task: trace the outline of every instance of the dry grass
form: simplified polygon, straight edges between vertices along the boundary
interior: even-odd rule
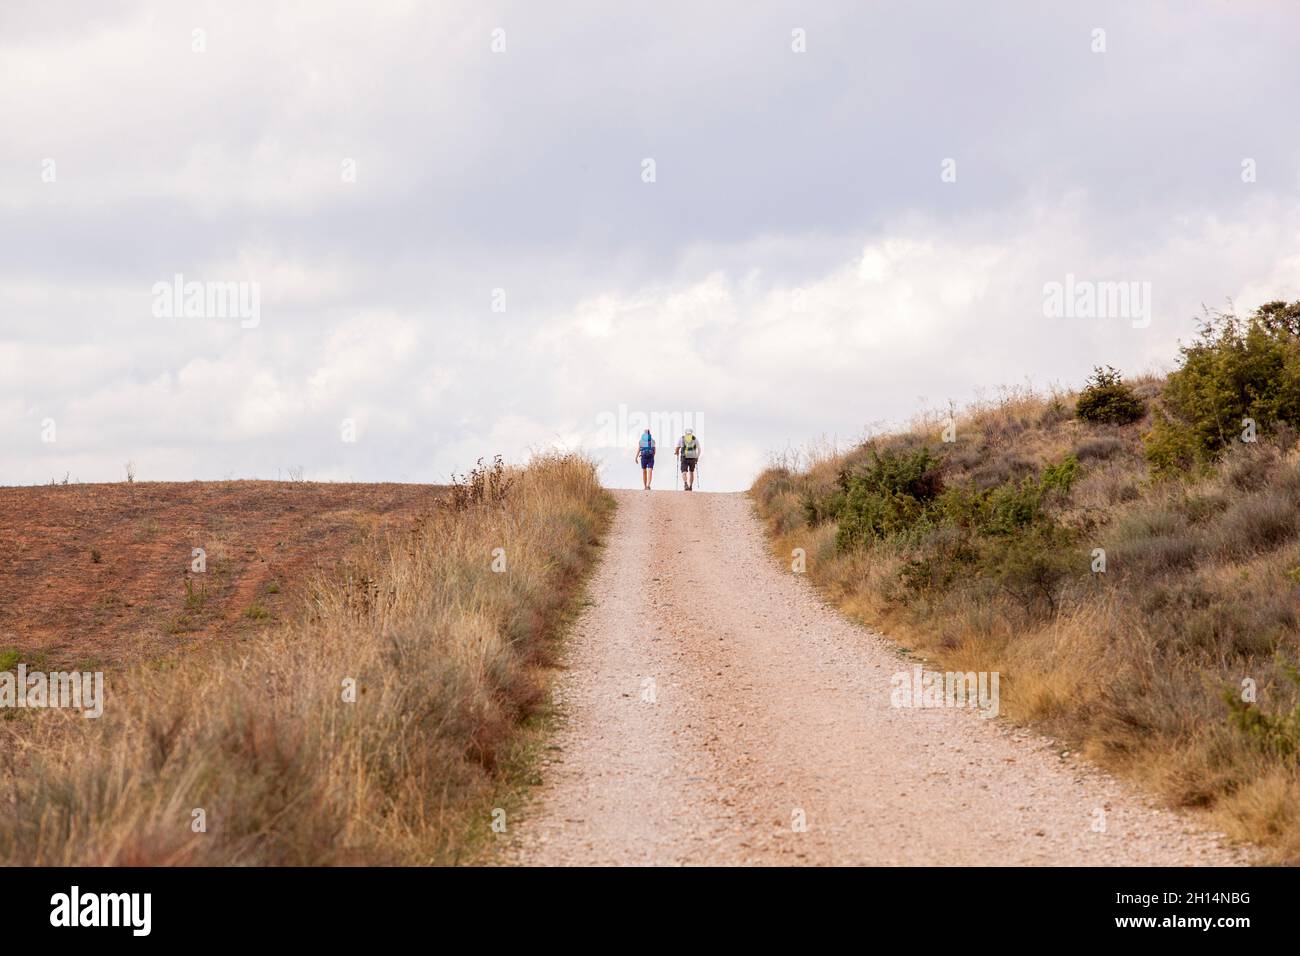
[[[1020,478],[1074,453],[1081,464],[1079,480],[1051,514],[1070,543],[1061,556],[1073,570],[1060,583],[1053,606],[1027,606],[974,572],[932,587],[906,586],[899,572],[917,555],[942,553],[944,530],[837,552],[834,519],[819,520],[817,503],[833,493],[840,472],[854,473],[869,453],[863,448],[816,460],[810,468],[773,467],[759,477],[751,492],[781,554],[805,547],[810,578],[840,607],[949,669],[1001,671],[1003,714],[1053,734],[1105,766],[1150,786],[1172,805],[1204,808],[1230,836],[1267,845],[1278,861],[1300,862],[1300,758],[1267,748],[1232,723],[1225,694],[1239,694],[1244,679],[1258,686],[1258,711],[1281,718],[1300,705],[1300,688],[1286,678],[1286,662],[1300,659],[1300,454],[1283,443],[1239,445],[1208,473],[1160,483],[1151,480],[1140,440],[1150,420],[1127,426],[1093,426],[1074,419],[1069,394],[1038,396],[1014,389],[957,416],[956,442],[942,443],[940,416],[918,421],[912,431],[878,439],[877,449],[930,448],[940,459],[944,485],[987,489]],[[1144,399],[1159,395],[1160,380],[1149,378],[1135,383]],[[1106,551],[1106,574],[1091,573],[1093,548]]]
[[[589,462],[575,457],[544,457],[512,473],[505,500],[438,509],[405,536],[377,546],[341,580],[322,581],[304,617],[234,651],[197,655],[164,669],[147,666],[109,675],[105,715],[97,721],[59,711],[15,712],[0,722],[0,860],[13,864],[110,864],[114,865],[440,863],[462,860],[488,832],[493,800],[503,787],[497,768],[512,752],[520,722],[535,711],[544,691],[540,671],[589,561],[611,505]],[[506,571],[495,574],[491,567],[495,548],[504,548]],[[207,832],[193,832],[194,810],[206,812]],[[355,704],[343,700],[346,680],[355,680]]]

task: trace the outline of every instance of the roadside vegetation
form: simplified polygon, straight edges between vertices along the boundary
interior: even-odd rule
[[[77,711],[0,711],[0,862],[11,864],[214,865],[432,864],[470,859],[492,835],[493,809],[516,784],[509,776],[546,694],[544,673],[608,518],[611,502],[589,461],[575,456],[541,456],[523,469],[481,465],[406,533],[374,541],[340,573],[318,581],[302,614],[252,641],[170,661],[135,665],[108,673],[104,717],[87,721]]]
[[[1245,317],[1211,315],[1168,377],[1126,380],[1118,370],[1102,367],[1077,394],[1008,391],[949,420],[934,415],[897,434],[874,438],[846,452],[826,451],[775,464],[758,478],[751,492],[783,558],[803,547],[809,577],[846,611],[888,633],[942,669],[1000,671],[1003,713],[1050,733],[1104,766],[1141,781],[1175,805],[1207,809],[1230,836],[1265,844],[1282,862],[1300,862],[1300,453],[1300,303],[1274,302]]]

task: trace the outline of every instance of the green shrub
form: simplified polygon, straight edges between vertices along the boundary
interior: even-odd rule
[[[1288,712],[1271,714],[1252,704],[1242,701],[1237,688],[1229,687],[1224,689],[1224,698],[1229,708],[1229,722],[1255,743],[1260,749],[1278,756],[1293,758],[1300,749],[1300,705],[1294,707]],[[1300,688],[1300,672],[1293,665],[1280,661],[1279,666],[1286,679],[1294,686]]]
[[[1079,476],[1079,461],[1074,455],[1070,455],[1058,463],[1045,466],[1040,481],[1043,492],[1048,493],[1054,492],[1063,497],[1068,495],[1074,483]]]
[[[1076,402],[1076,414],[1079,419],[1096,424],[1126,425],[1141,419],[1145,413],[1145,406],[1129,386],[1123,382],[1121,374],[1112,367],[1103,368],[1098,366],[1087,384],[1080,393]]]
[[[827,494],[818,495],[811,488],[804,492],[802,500],[802,506],[805,523],[809,526],[816,526],[824,522],[837,519],[843,508],[845,501],[845,493],[839,488]]]
[[[1027,611],[1043,610],[1050,616],[1054,616],[1059,605],[1061,584],[1075,566],[1068,536],[1054,525],[1041,524],[1025,534],[1007,537],[995,543],[985,562],[991,577]]]
[[[855,473],[843,472],[840,477],[843,499],[838,508],[837,546],[842,550],[871,541],[910,531],[925,516],[928,504],[943,490],[937,463],[928,448],[923,447],[909,451],[871,450],[870,460],[864,469]]]
[[[1200,446],[1191,428],[1181,423],[1173,421],[1157,410],[1153,428],[1143,436],[1144,451],[1149,465],[1156,476],[1169,476],[1189,470],[1197,463],[1201,455]]]
[[[1053,518],[1048,504],[1067,497],[1082,471],[1074,455],[1046,466],[1039,475],[1028,475],[984,489],[972,481],[945,488],[940,476],[941,465],[927,447],[904,450],[871,448],[869,460],[840,475],[843,499],[839,508],[836,547],[842,551],[889,539],[902,543],[905,558],[897,574],[906,594],[916,597],[968,584],[1001,590],[1011,595],[1030,613],[1056,614],[1061,583],[1071,570],[1088,566],[1075,560],[1072,535]],[[822,506],[814,497],[804,503],[811,513]]]
[[[1044,507],[1050,497],[1065,498],[1080,475],[1080,467],[1075,456],[1068,456],[1060,462],[1046,466],[1038,478],[1027,476],[1017,481],[1007,481],[985,491],[965,485],[945,490],[936,503],[935,512],[947,522],[980,533],[994,535],[1015,534],[1047,517]]]
[[[918,554],[905,562],[899,572],[900,581],[914,596],[933,591],[945,591],[970,575],[971,570],[978,565],[979,553],[963,530],[949,523],[932,530],[918,546]]]
[[[993,489],[987,497],[987,506],[983,528],[987,533],[995,535],[1012,535],[1034,523],[1041,516],[1042,494],[1042,485],[1031,478],[1026,478],[1017,483],[1008,483]]]
[[[1170,473],[1196,460],[1214,460],[1229,443],[1242,439],[1249,418],[1259,433],[1300,425],[1300,303],[1270,302],[1243,321],[1233,314],[1208,316],[1194,342],[1181,348],[1180,367],[1169,376],[1163,398],[1170,415],[1160,418],[1147,439],[1147,455],[1156,473]]]

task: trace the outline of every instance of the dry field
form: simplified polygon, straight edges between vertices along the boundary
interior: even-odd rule
[[[308,584],[317,574],[334,571],[347,556],[382,533],[411,524],[420,513],[430,510],[444,488],[406,484],[338,484],[256,481],[84,484],[0,488],[0,655],[49,666],[110,665],[157,658],[190,646],[226,642],[259,632],[297,613]],[[205,551],[206,571],[192,572],[193,549]]]
[[[5,583],[33,582],[18,588],[29,614],[51,609],[61,621],[83,621],[81,603],[114,592],[124,597],[126,623],[103,627],[89,640],[47,629],[24,645],[51,657],[110,656],[102,718],[88,719],[69,709],[0,710],[0,863],[27,865],[323,865],[362,863],[445,864],[472,858],[492,834],[493,811],[510,803],[529,720],[543,703],[555,637],[570,613],[608,518],[610,503],[590,462],[577,457],[541,456],[525,467],[480,471],[443,494],[415,486],[160,486],[18,489],[5,492],[23,531],[18,557],[6,560]],[[182,578],[190,547],[216,535],[221,579],[200,611],[212,615],[212,630],[171,634],[166,624],[184,611]],[[276,604],[268,586],[299,577],[306,601]],[[246,607],[264,601],[273,622],[246,641]],[[30,566],[37,549],[49,549],[48,566]]]

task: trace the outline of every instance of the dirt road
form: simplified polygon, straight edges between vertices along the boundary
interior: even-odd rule
[[[892,676],[914,666],[883,639],[849,622],[818,599],[806,582],[773,559],[748,501],[743,495],[622,491],[607,552],[591,583],[591,601],[574,629],[556,694],[561,720],[534,804],[511,824],[506,861],[529,864],[1102,864],[1205,865],[1243,862],[1241,853],[1074,758],[1065,758],[1047,741],[966,709],[892,707]]]

